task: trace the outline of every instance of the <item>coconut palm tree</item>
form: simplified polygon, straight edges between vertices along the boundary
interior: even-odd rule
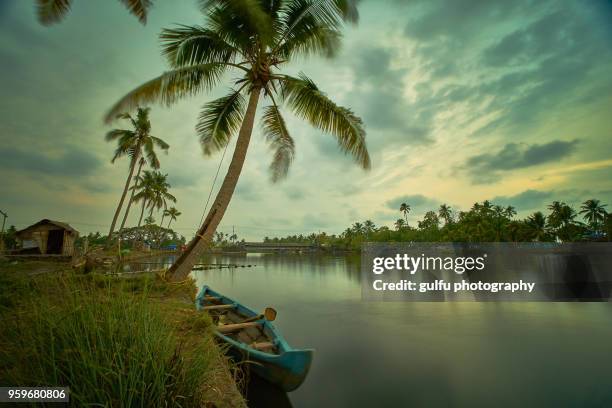
[[[165,215],[169,217],[170,217],[167,227],[169,230],[171,222],[177,220],[177,219],[182,213],[178,211],[175,207],[171,207],[171,208],[165,211]]]
[[[151,125],[148,116],[150,109],[148,108],[144,109],[140,108],[138,110],[137,120],[135,120],[127,113],[123,114],[122,117],[128,118],[134,123],[140,124],[142,132],[140,136],[140,144],[144,149],[144,153],[140,153],[141,158],[139,161],[138,169],[136,174],[135,181],[139,176],[143,166],[148,163],[148,165],[154,169],[159,169],[160,165],[157,155],[155,152],[155,146],[159,147],[167,153],[169,145],[161,139],[154,136],[150,135]],[[135,190],[133,187],[120,228],[121,231],[124,227],[127,219],[134,199]],[[143,117],[142,119],[140,118],[141,112]]]
[[[406,224],[405,220],[400,218],[399,220],[398,218],[394,224],[394,225],[397,231],[398,231],[402,230],[405,226]]]
[[[580,213],[583,217],[596,232],[599,227],[603,223],[607,213],[604,207],[608,205],[601,204],[600,200],[594,199],[589,199],[582,204]]]
[[[138,172],[139,173],[144,163],[140,159],[145,157],[152,167],[159,168],[159,161],[155,152],[156,146],[166,151],[170,146],[161,139],[150,134],[151,126],[149,118],[149,108],[138,108],[136,118],[127,113],[123,113],[116,116],[120,118],[129,120],[134,130],[118,129],[114,129],[107,133],[106,138],[107,141],[117,141],[118,145],[111,161],[112,164],[120,157],[127,155],[131,157],[128,175],[119,203],[113,217],[108,236],[109,241],[111,240],[117,220],[123,206],[124,201],[131,183],[136,164],[140,161]],[[128,204],[128,212],[130,204]]]
[[[283,103],[298,117],[336,138],[341,150],[353,157],[359,165],[366,169],[370,167],[370,160],[365,141],[365,132],[361,119],[350,110],[336,104],[321,91],[315,83],[302,73],[296,77],[281,73],[280,68],[299,57],[315,55],[333,56],[340,42],[343,21],[357,22],[358,14],[354,0],[200,0],[201,8],[206,18],[206,26],[184,26],[163,30],[161,37],[164,52],[172,69],[142,85],[121,98],[110,110],[105,119],[111,120],[117,112],[132,109],[138,105],[156,101],[169,106],[182,98],[213,89],[230,69],[239,74],[230,93],[204,105],[196,128],[205,154],[209,155],[225,148],[233,135],[237,133],[237,141],[227,173],[208,214],[195,237],[169,271],[169,276],[180,279],[188,274],[200,253],[210,242],[229,204],[239,178],[249,145],[258,104],[262,96],[268,103],[263,112],[263,132],[274,151],[270,169],[272,181],[277,181],[286,176],[294,156],[295,146],[279,107]]]
[[[504,215],[509,218],[513,218],[517,213],[515,207],[510,205],[504,209]]]
[[[168,201],[176,202],[176,198],[168,191],[171,186],[167,181],[167,174],[162,174],[156,171],[154,174],[154,181],[151,195],[148,201],[147,205],[150,210],[149,216],[151,217],[153,215],[153,211],[162,209],[166,210]]]
[[[452,211],[451,207],[446,204],[441,204],[438,211],[438,214],[440,218],[444,219],[446,225],[450,224],[452,221]]]
[[[546,234],[546,217],[541,213],[543,212],[538,211],[529,216],[526,221],[526,225],[528,226],[529,230],[531,236],[534,241],[540,241]]]
[[[407,203],[402,203],[400,206],[399,211],[404,214],[404,219],[407,225],[407,216],[411,209],[410,205],[406,204]]]
[[[63,19],[69,11],[72,4],[72,0],[37,0],[37,12],[39,22],[44,25],[49,25],[57,23]],[[131,14],[135,15],[142,24],[145,24],[148,10],[152,6],[153,2],[152,0],[119,0],[129,11]]]
[[[154,192],[156,181],[156,172],[146,170],[141,177],[137,178],[136,183],[133,188],[137,191],[134,197],[134,202],[142,202],[141,209],[141,213],[139,218],[138,227],[142,226],[141,225],[145,209],[148,203],[154,196]]]

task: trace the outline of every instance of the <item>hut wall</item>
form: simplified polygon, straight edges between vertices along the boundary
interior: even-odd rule
[[[72,256],[74,253],[74,245],[76,237],[76,234],[73,234],[68,231],[64,231],[64,238],[63,243],[62,254],[68,256]]]

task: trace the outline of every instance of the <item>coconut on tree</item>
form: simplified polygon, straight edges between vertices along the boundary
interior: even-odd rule
[[[359,165],[367,170],[371,166],[366,144],[363,123],[351,110],[335,104],[307,75],[289,76],[280,70],[298,57],[320,55],[332,57],[340,44],[341,30],[345,21],[356,22],[359,17],[354,0],[239,0],[200,1],[199,2],[206,21],[204,26],[185,26],[162,30],[163,51],[169,62],[171,70],[136,88],[121,99],[110,110],[105,119],[112,120],[118,112],[132,109],[141,104],[156,102],[170,105],[183,98],[207,91],[219,84],[229,71],[238,76],[229,94],[204,104],[196,128],[205,154],[209,155],[226,147],[235,133],[237,140],[227,173],[207,216],[193,239],[169,271],[169,276],[178,280],[187,276],[202,251],[210,242],[229,204],[243,167],[255,121],[256,111],[261,99],[266,103],[262,117],[263,132],[274,152],[270,169],[272,181],[278,181],[286,176],[294,156],[295,145],[281,111],[283,105],[295,114],[317,128],[335,137],[341,150],[352,156]]]
[[[125,119],[129,121],[133,128],[132,130],[124,129],[115,129],[108,132],[106,136],[106,141],[117,141],[117,147],[111,162],[112,164],[119,158],[125,156],[130,156],[130,162],[128,175],[117,207],[113,217],[108,236],[109,243],[112,240],[115,227],[133,178],[135,169],[138,163],[138,177],[143,165],[147,162],[154,168],[158,168],[160,164],[155,151],[155,146],[167,152],[169,145],[161,139],[150,134],[151,128],[151,124],[149,118],[149,108],[138,108],[136,118],[127,113],[118,114],[117,118]],[[125,216],[122,224],[123,226],[132,201],[133,195],[129,201]]]

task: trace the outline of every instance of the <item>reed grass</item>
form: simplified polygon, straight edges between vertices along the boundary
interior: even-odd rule
[[[0,273],[0,313],[4,326],[0,333],[0,381],[1,385],[44,386],[66,386],[70,388],[71,405],[146,407],[170,406],[187,407],[213,405],[209,389],[219,380],[212,378],[228,367],[220,367],[219,352],[207,331],[210,323],[204,315],[196,316],[183,310],[189,316],[181,321],[188,330],[199,330],[198,337],[191,336],[186,353],[184,339],[176,335],[176,317],[151,300],[151,296],[168,292],[167,286],[157,284],[154,279],[125,280],[118,283],[101,276],[80,276],[69,273],[36,279],[29,279]]]

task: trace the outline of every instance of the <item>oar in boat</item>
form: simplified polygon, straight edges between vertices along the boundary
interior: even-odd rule
[[[246,319],[238,323],[217,326],[217,330],[222,333],[227,333],[243,329],[260,325],[260,323],[255,322],[258,320],[264,319],[268,321],[274,321],[277,314],[276,310],[270,307],[266,307],[263,314],[256,315]]]
[[[270,321],[274,321],[277,315],[277,311],[273,308],[270,307],[266,307],[263,314],[258,314],[260,315],[253,316],[242,321],[242,323],[245,323],[259,320],[265,318],[265,320]]]

